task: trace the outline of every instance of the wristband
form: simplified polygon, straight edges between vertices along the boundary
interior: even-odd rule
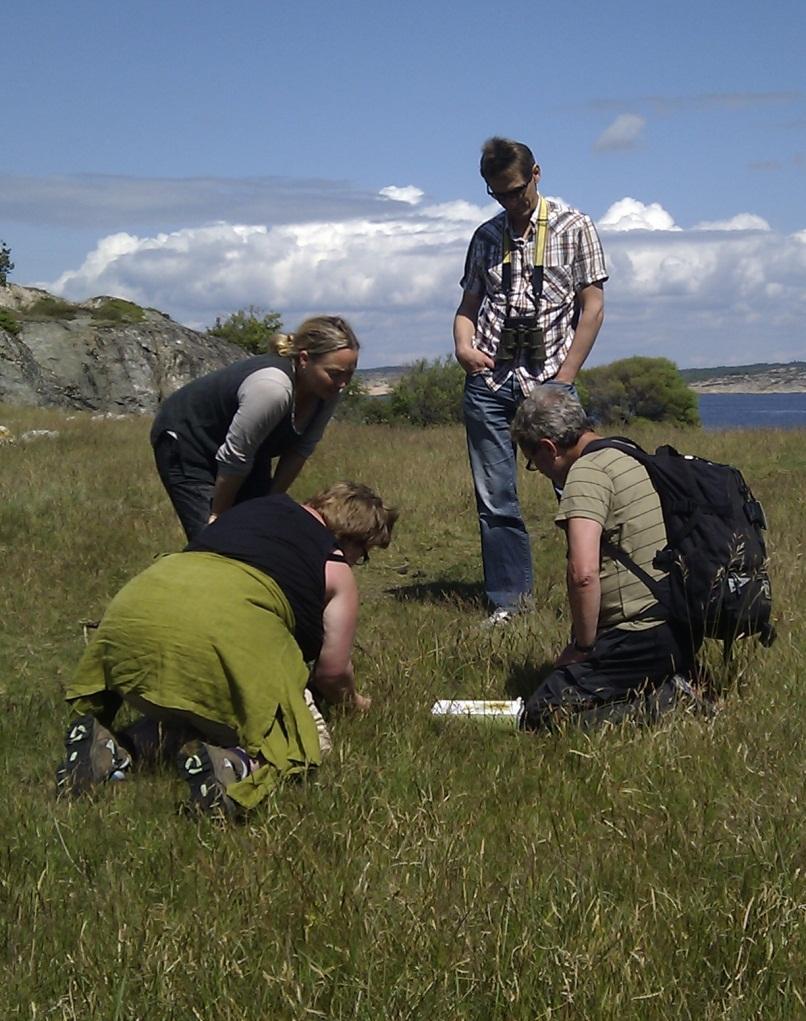
[[[589,653],[593,650],[595,642],[587,645],[581,644],[575,639],[573,644],[576,651],[583,653]]]

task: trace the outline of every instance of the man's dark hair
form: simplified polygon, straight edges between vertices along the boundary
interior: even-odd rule
[[[480,172],[485,181],[511,169],[516,168],[522,171],[525,178],[530,176],[536,161],[529,147],[522,143],[509,139],[496,136],[488,139],[483,145],[480,166]]]

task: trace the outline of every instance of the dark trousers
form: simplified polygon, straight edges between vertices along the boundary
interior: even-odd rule
[[[211,509],[214,487],[214,479],[212,475],[208,481],[188,477],[182,460],[179,442],[167,432],[162,432],[158,437],[153,447],[155,460],[159,475],[187,537],[190,541],[207,525]]]
[[[688,677],[695,657],[667,623],[662,624],[640,631],[627,631],[614,628],[598,636],[592,652],[585,660],[555,669],[539,686],[526,702],[522,725],[527,730],[550,728],[570,718],[588,727],[607,721],[616,722],[644,706],[649,715],[664,710],[669,699],[674,700],[674,689],[665,685],[675,673]]]

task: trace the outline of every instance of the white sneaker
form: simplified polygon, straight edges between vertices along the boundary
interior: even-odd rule
[[[483,621],[481,627],[486,630],[504,626],[510,623],[516,617],[516,611],[505,607],[498,607]]]

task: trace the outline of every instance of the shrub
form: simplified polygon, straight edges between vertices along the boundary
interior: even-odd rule
[[[16,336],[20,332],[21,328],[20,324],[14,315],[7,309],[0,307],[0,329],[8,333]]]
[[[581,372],[577,385],[583,404],[595,422],[611,425],[622,425],[637,419],[670,422],[694,426],[700,424],[697,397],[686,385],[673,362],[667,359],[635,356]]]
[[[388,401],[388,419],[392,421],[403,421],[413,425],[428,426],[456,423],[462,421],[462,403],[465,373],[461,366],[450,356],[430,362],[421,360],[414,363],[393,389]]]
[[[144,310],[137,304],[121,298],[109,298],[90,311],[93,318],[107,323],[124,324],[134,324],[142,321],[145,315]]]
[[[74,319],[79,310],[73,304],[56,297],[46,295],[38,299],[25,310],[25,317],[31,319]]]
[[[270,337],[282,329],[282,321],[279,313],[265,310],[251,305],[246,309],[240,309],[223,319],[217,317],[214,326],[207,331],[209,335],[221,338],[242,348],[251,354],[265,353],[268,349]]]
[[[389,402],[370,395],[366,385],[360,377],[354,376],[349,384],[342,394],[337,406],[335,416],[341,420],[360,424],[372,422],[376,423],[387,420],[383,417],[383,409]],[[377,417],[380,410],[381,417]]]

